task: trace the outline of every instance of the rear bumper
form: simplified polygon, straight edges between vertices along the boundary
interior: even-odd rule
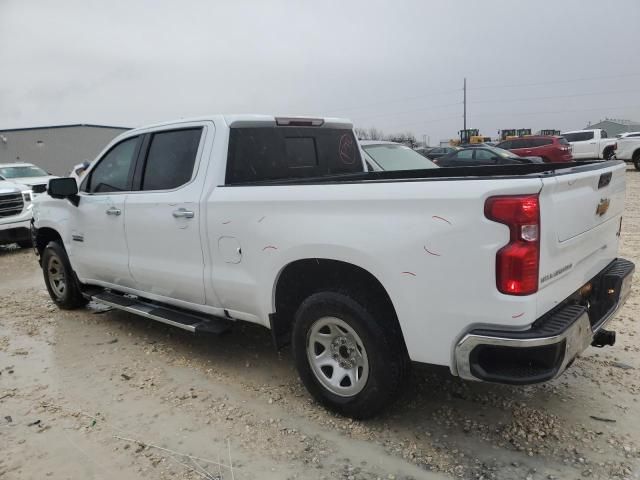
[[[617,259],[591,280],[594,290],[589,302],[578,303],[574,294],[555,309],[540,318],[525,331],[512,331],[476,329],[465,334],[455,347],[455,359],[458,375],[465,379],[512,384],[527,384],[543,382],[559,376],[582,351],[592,344],[595,335],[612,318],[626,301],[630,293],[632,278],[635,268],[633,263],[623,259]]]

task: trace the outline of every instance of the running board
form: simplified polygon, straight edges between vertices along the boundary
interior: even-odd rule
[[[204,333],[221,334],[227,331],[230,327],[231,322],[227,319],[175,309],[168,306],[147,302],[135,297],[98,289],[88,289],[84,293],[85,297],[102,304],[179,328],[194,333]]]

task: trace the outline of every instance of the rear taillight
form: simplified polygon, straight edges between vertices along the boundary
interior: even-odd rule
[[[488,198],[485,203],[485,216],[490,220],[507,225],[510,231],[510,238],[509,243],[500,249],[496,256],[496,287],[502,293],[512,295],[528,295],[538,291],[540,220],[538,195],[518,195],[516,196],[498,196]]]
[[[617,143],[618,142],[614,143],[613,148],[613,150],[617,150]]]

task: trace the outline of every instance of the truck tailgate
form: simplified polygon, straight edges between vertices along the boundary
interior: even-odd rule
[[[581,170],[544,179],[540,197],[541,232],[539,282],[537,309],[538,316],[544,314],[587,282],[617,257],[621,216],[624,208],[626,165],[622,162],[608,163]]]

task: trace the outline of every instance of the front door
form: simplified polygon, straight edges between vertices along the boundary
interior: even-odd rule
[[[196,124],[188,127],[150,133],[139,161],[138,171],[139,184],[134,192],[127,196],[125,224],[129,251],[129,268],[139,290],[175,300],[199,304],[205,304],[204,271],[204,261],[200,233],[200,197],[202,192],[204,173],[195,181],[203,149],[206,126]]]
[[[109,150],[97,163],[88,174],[80,189],[78,207],[71,209],[71,244],[69,248],[70,260],[79,278],[84,281],[93,280],[121,286],[133,287],[133,281],[128,266],[128,252],[124,226],[126,198],[130,191],[135,157],[137,156],[139,147],[139,137],[133,137],[122,141]]]

